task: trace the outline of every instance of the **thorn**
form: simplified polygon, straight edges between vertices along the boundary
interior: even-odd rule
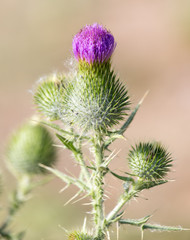
[[[84,206],[92,205],[92,202],[88,202],[90,203],[83,203]]]
[[[55,147],[62,148],[66,148],[64,146],[55,144],[51,144]]]
[[[59,227],[63,230],[64,230],[68,235],[69,231],[60,225],[57,226]]]
[[[86,232],[86,222],[87,218],[85,216],[84,221],[82,231],[85,232]]]
[[[148,200],[148,198],[142,195],[138,197],[142,199],[144,200]],[[137,198],[135,198],[136,203],[137,202]]]
[[[76,178],[76,176],[70,171],[66,168],[65,169],[65,173],[66,171],[69,175],[70,174],[71,177]]]
[[[87,214],[92,215],[92,212],[86,212]]]
[[[77,197],[82,191],[81,190],[78,192],[65,203],[64,206],[65,206]]]
[[[144,232],[142,228],[141,230],[141,240],[143,240],[144,236]]]
[[[107,236],[108,240],[111,240],[109,231],[107,229]]]
[[[48,170],[48,167],[43,164],[39,163],[39,166]]]
[[[105,200],[107,199],[111,199],[110,198],[109,196],[105,194],[104,197],[105,195]]]
[[[87,194],[88,195],[83,196],[72,203],[73,204],[77,203],[79,201],[87,197],[89,195]],[[82,192],[81,190],[80,192]]]
[[[116,224],[117,230],[117,240],[119,240],[119,224],[118,220]]]
[[[64,192],[69,186],[69,184],[66,185],[66,186],[62,188],[59,192],[60,193]]]
[[[147,90],[142,98],[139,102],[139,106],[140,105],[142,104],[144,100],[147,96],[149,92],[149,90]]]
[[[113,152],[106,158],[104,163],[103,164],[104,167],[107,167],[110,162],[120,153],[121,149],[119,150],[115,153],[115,150],[113,150]]]

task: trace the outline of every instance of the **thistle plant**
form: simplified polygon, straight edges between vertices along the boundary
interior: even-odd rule
[[[40,161],[31,160],[29,148],[26,155],[21,153],[28,143],[27,141],[23,140],[18,141],[16,136],[10,146],[12,152],[8,155],[13,168],[20,173],[26,172],[28,176],[33,173],[51,172],[66,183],[65,189],[72,184],[78,188],[78,192],[68,201],[73,201],[81,196],[90,199],[92,220],[79,231],[68,231],[68,240],[99,240],[110,239],[109,232],[109,228],[115,223],[132,225],[141,229],[142,233],[146,229],[164,231],[173,231],[184,230],[180,227],[173,227],[147,223],[151,216],[149,215],[139,219],[126,219],[123,209],[131,199],[138,198],[144,189],[149,189],[168,182],[167,175],[171,168],[173,159],[172,156],[164,146],[158,142],[140,142],[133,146],[126,157],[130,171],[121,176],[114,172],[110,167],[110,162],[114,160],[114,154],[110,149],[111,144],[116,140],[124,138],[124,134],[133,120],[144,98],[140,101],[134,109],[130,109],[130,99],[126,86],[120,80],[113,70],[111,63],[111,58],[116,46],[116,43],[112,33],[101,25],[96,24],[84,26],[74,37],[72,45],[73,47],[73,55],[75,60],[73,68],[69,73],[62,73],[54,74],[44,78],[39,81],[34,94],[34,100],[37,110],[43,118],[40,121],[40,127],[45,126],[54,130],[59,142],[72,153],[73,159],[80,167],[80,171],[76,177],[72,176],[60,171],[52,166],[54,154],[50,142],[46,142],[50,135],[42,138],[42,143],[37,151],[35,158],[39,155]],[[120,180],[123,186],[123,190],[115,206],[109,212],[105,212],[105,201],[106,196],[104,188],[105,178],[109,173],[115,178]],[[35,135],[38,130],[32,129],[27,130]],[[21,151],[16,155],[14,151],[19,147]],[[89,155],[84,151],[88,145]],[[31,136],[31,142],[36,142],[35,138]],[[57,119],[59,122],[52,122]],[[44,154],[42,158],[40,154]]]

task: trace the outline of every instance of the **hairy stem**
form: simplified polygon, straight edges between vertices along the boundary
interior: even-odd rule
[[[8,211],[8,215],[6,219],[2,224],[0,227],[0,236],[4,237],[6,239],[12,239],[11,235],[8,231],[7,233],[7,229],[11,223],[15,215],[19,210],[21,207],[25,202],[26,201],[31,190],[30,185],[30,177],[26,175],[23,175],[20,180],[17,188],[14,192],[12,196],[12,201],[11,199],[10,205]]]
[[[128,192],[124,192],[121,197],[117,204],[113,209],[108,215],[106,218],[106,222],[108,227],[113,221],[114,223],[114,219],[118,217],[116,216],[120,213],[119,212],[122,208],[131,198],[135,196],[138,191],[137,191],[133,189],[132,189]]]
[[[81,152],[74,154],[75,156],[76,161],[80,164],[81,170],[87,182],[89,183],[90,179],[90,174],[86,166],[85,162],[83,158],[83,156]]]
[[[96,228],[96,238],[99,240],[104,239],[104,235],[103,231],[104,225],[104,198],[103,179],[104,175],[102,169],[101,170],[101,165],[103,161],[103,151],[101,145],[101,138],[102,137],[99,136],[95,137],[93,143],[94,147],[95,161],[96,165],[96,169],[94,178],[93,187],[94,189],[92,199],[93,197],[94,216],[94,220]]]

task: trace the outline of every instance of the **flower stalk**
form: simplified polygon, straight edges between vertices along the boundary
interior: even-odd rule
[[[88,183],[90,183],[90,174],[86,165],[85,161],[84,161],[82,153],[80,148],[80,151],[78,153],[74,153],[74,156],[76,160],[80,165],[82,174],[84,175],[85,179],[87,182]]]
[[[133,189],[128,192],[125,192],[121,195],[120,199],[117,204],[113,209],[107,216],[106,218],[106,222],[107,226],[108,226],[115,221],[116,218],[118,221],[117,217],[122,208],[124,207],[126,203],[134,197],[134,196],[139,192]]]
[[[93,140],[93,144],[95,160],[96,169],[94,174],[93,185],[93,196],[92,194],[93,201],[94,221],[96,228],[95,235],[98,240],[104,239],[104,192],[103,184],[104,186],[103,178],[104,180],[104,172],[103,172],[101,167],[103,162],[104,157],[102,147],[101,141],[102,142],[100,133],[99,135],[98,133],[97,135]]]
[[[32,190],[31,178],[28,175],[24,175],[20,177],[17,188],[12,194],[11,199],[9,203],[8,213],[7,217],[0,227],[0,236],[4,237],[3,238],[8,240],[13,239],[13,235],[11,233],[9,229],[10,225],[14,219],[15,215],[29,198]]]

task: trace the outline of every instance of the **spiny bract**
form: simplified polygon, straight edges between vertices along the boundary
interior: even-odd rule
[[[126,114],[126,110],[128,110],[129,103],[129,99],[127,91],[122,83],[121,83],[112,70],[110,70],[110,63],[105,63],[104,66],[97,64],[92,67],[86,66],[81,66],[80,70],[76,74],[73,79],[68,86],[65,91],[64,103],[65,109],[65,119],[74,126],[77,126],[81,129],[85,131],[92,130],[105,132],[109,128],[118,123]]]

